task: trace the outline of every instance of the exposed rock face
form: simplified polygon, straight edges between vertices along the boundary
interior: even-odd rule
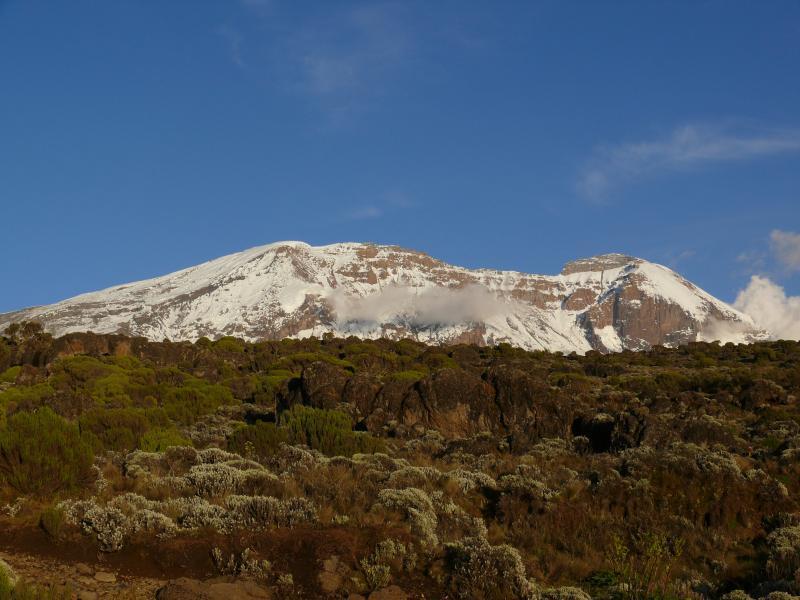
[[[611,254],[569,262],[557,276],[531,275],[512,271],[472,270],[446,264],[425,254],[392,246],[349,243],[314,248],[301,242],[283,242],[248,250],[159,278],[115,287],[45,306],[0,315],[0,329],[15,321],[38,320],[54,335],[83,331],[126,334],[154,340],[212,338],[231,335],[253,340],[332,334],[342,336],[412,338],[429,343],[508,343],[528,349],[558,350],[567,352],[641,350],[658,344],[672,346],[702,338],[704,329],[730,329],[733,342],[766,338],[750,319],[664,267],[630,256]]]
[[[448,439],[469,437],[486,431],[501,435],[514,435],[520,444],[545,437],[564,437],[570,435],[575,413],[572,400],[557,389],[550,387],[521,370],[503,366],[490,371],[486,380],[477,375],[457,369],[442,369],[415,382],[403,381],[380,381],[364,373],[350,374],[326,363],[316,362],[303,369],[296,386],[279,395],[278,408],[282,411],[297,402],[317,408],[339,408],[349,411],[363,429],[380,434],[388,427],[395,428],[398,435],[435,429]]]

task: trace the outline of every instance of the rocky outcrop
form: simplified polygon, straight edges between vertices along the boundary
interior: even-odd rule
[[[279,402],[280,411],[298,402],[317,408],[343,408],[349,411],[365,430],[380,434],[390,427],[398,435],[435,429],[448,438],[470,437],[484,431],[499,435],[514,435],[520,440],[535,440],[545,437],[562,437],[569,435],[574,409],[569,398],[521,370],[505,367],[490,370],[486,379],[459,369],[442,369],[415,382],[390,379],[384,382],[368,374],[352,375],[328,363],[318,362],[304,368],[288,397]]]

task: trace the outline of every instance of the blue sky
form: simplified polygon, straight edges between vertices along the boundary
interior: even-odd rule
[[[795,1],[433,2],[290,2],[286,0],[87,1],[0,0],[0,206],[3,216],[0,311],[53,302],[78,293],[161,274],[242,249],[282,239],[299,239],[315,244],[354,240],[401,244],[460,265],[555,273],[571,258],[612,251],[630,253],[672,266],[711,292],[731,302],[756,274],[796,296],[800,290],[800,199],[800,3]]]

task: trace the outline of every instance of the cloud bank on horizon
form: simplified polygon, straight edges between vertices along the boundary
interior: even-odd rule
[[[478,285],[470,285],[460,289],[438,288],[419,288],[397,285],[391,285],[374,294],[358,298],[342,294],[334,294],[329,299],[340,322],[357,322],[378,323],[400,320],[413,326],[422,327],[433,325],[451,325],[469,322],[481,322],[503,313],[507,309],[506,302],[490,291]]]
[[[800,340],[800,296],[787,296],[783,287],[764,276],[753,275],[746,288],[740,291],[733,305],[736,309],[752,317],[756,324],[770,332],[773,339],[785,339]]]
[[[746,287],[739,292],[733,303],[734,308],[750,316],[761,327],[769,331],[773,339],[785,339],[800,340],[800,296],[788,296],[783,286],[777,283],[767,274],[760,273],[752,275]],[[781,230],[773,230],[770,234],[770,248],[775,259],[786,273],[800,272],[800,234]],[[720,337],[724,339],[724,331]]]

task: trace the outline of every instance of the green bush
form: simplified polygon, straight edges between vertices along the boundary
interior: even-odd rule
[[[53,364],[53,374],[63,380],[70,379],[73,386],[79,383],[88,381],[104,377],[118,371],[114,366],[105,363],[97,358],[85,355],[74,356],[62,358]]]
[[[608,556],[610,570],[624,586],[621,598],[625,600],[632,600],[674,598],[679,597],[672,592],[675,584],[673,570],[682,552],[683,546],[683,539],[671,539],[661,533],[649,533],[642,534],[636,541],[639,548],[631,548],[619,537],[613,535]]]
[[[114,373],[91,381],[89,388],[92,397],[98,404],[111,407],[126,407],[132,405],[132,400],[129,394],[130,383],[127,374],[123,373]]]
[[[288,442],[289,437],[286,430],[278,427],[273,423],[259,421],[254,424],[237,429],[228,437],[228,449],[243,455],[253,452],[256,456],[263,457],[269,456],[275,453],[281,443]]]
[[[170,447],[177,446],[191,446],[192,442],[181,435],[177,429],[173,428],[155,428],[143,434],[139,441],[138,445],[141,450],[152,452],[162,452]]]
[[[46,585],[33,584],[26,581],[19,581],[13,585],[11,579],[3,570],[0,570],[0,600],[70,600],[75,596],[69,587],[58,586],[50,584]]]
[[[97,408],[84,413],[79,420],[80,429],[82,434],[91,436],[96,452],[103,449],[119,451],[132,450],[141,447],[140,441],[152,428],[169,428],[171,424],[166,412],[159,408],[148,409],[126,408]]]
[[[241,353],[245,352],[245,345],[242,340],[229,336],[225,336],[213,343],[213,348],[218,351],[224,352]]]
[[[40,517],[40,526],[51,538],[58,539],[61,537],[65,523],[65,514],[63,510],[55,506],[50,506],[43,511]]]
[[[0,383],[13,383],[21,371],[21,366],[15,366],[9,368],[0,375]]]
[[[4,391],[0,392],[0,405],[9,408],[23,407],[27,409],[32,409],[44,405],[46,401],[52,398],[55,392],[49,383],[40,383],[33,385],[17,385]]]
[[[458,369],[459,367],[458,363],[448,355],[441,352],[429,351],[422,356],[423,363],[430,368],[435,370],[447,368],[454,369]]]
[[[12,352],[8,342],[5,337],[0,337],[0,365],[7,365],[8,361],[11,356]]]
[[[280,425],[286,428],[291,444],[304,444],[329,456],[351,456],[356,453],[371,453],[385,451],[385,445],[383,441],[366,433],[352,431],[349,415],[335,410],[316,409],[297,404],[290,409],[280,414]]]
[[[5,563],[0,559],[0,600],[5,600],[12,597],[13,590],[12,575],[8,573],[5,567]]]
[[[94,409],[82,415],[79,421],[80,428],[82,433],[92,433],[93,439],[98,441],[96,450],[105,449],[118,451],[131,450],[136,448],[140,437],[151,427],[144,411],[132,409],[118,408],[116,409]]]
[[[326,354],[319,352],[299,352],[281,358],[278,364],[278,368],[281,369],[288,367],[301,367],[309,365],[315,362],[325,362],[329,364],[343,368],[352,372],[355,371],[355,367],[351,362]]]
[[[418,381],[422,379],[427,375],[425,372],[417,370],[406,370],[393,373],[388,377],[393,381],[412,382]]]
[[[267,404],[272,403],[275,399],[275,395],[289,379],[299,376],[287,370],[276,369],[268,371],[266,374],[251,375],[252,387],[253,391],[252,396],[252,401],[258,404]]]
[[[161,403],[169,418],[176,422],[183,424],[194,424],[200,417],[214,412],[219,406],[234,404],[236,401],[230,389],[218,384],[210,384],[203,380],[191,378],[186,380],[181,387],[166,387],[161,392]]]
[[[63,419],[47,407],[32,413],[20,412],[10,418],[7,425],[0,433],[0,477],[11,487],[21,493],[43,496],[56,492],[78,489],[90,480],[93,457],[92,448],[85,438],[81,436],[78,426]]]

